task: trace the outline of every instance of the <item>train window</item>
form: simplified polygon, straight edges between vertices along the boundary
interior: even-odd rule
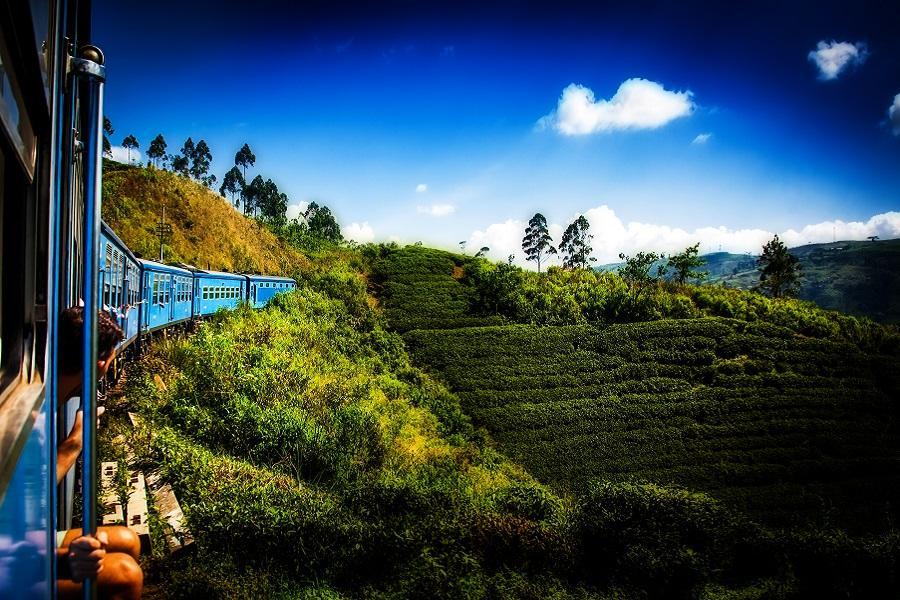
[[[208,300],[208,289],[205,285],[202,289],[202,299],[206,300],[207,298]]]
[[[155,275],[151,275],[151,287],[152,291],[151,300],[152,304],[154,305],[158,303],[158,282]]]
[[[167,275],[165,276],[164,295],[165,299],[164,301],[167,305],[170,301],[171,279],[171,276]]]
[[[24,100],[12,69],[5,66],[13,64],[4,40],[0,39],[0,122],[6,131],[9,139],[29,177],[33,177],[36,153],[36,140],[31,123],[28,117]]]

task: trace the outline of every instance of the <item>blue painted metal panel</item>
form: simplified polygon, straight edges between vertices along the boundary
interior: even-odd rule
[[[193,274],[187,270],[141,259],[143,276],[142,281],[141,331],[150,331],[190,319],[192,315],[192,300]]]
[[[35,422],[18,459],[16,468],[0,503],[0,598],[21,598],[25,599],[50,598],[54,587],[51,577],[51,561],[55,553],[55,526],[51,523],[50,493],[49,485],[54,475],[50,473],[52,443],[49,439],[50,424],[48,410],[48,402],[44,401],[37,412]]]
[[[139,325],[140,279],[140,264],[138,260],[109,227],[103,224],[101,232],[100,249],[100,281],[98,285],[102,305],[104,310],[117,320],[125,335],[120,347],[126,347],[136,339]]]
[[[221,309],[234,309],[246,297],[247,281],[245,276],[236,274],[210,271],[195,273],[195,307],[199,315],[204,316],[210,315]]]
[[[246,275],[249,285],[248,300],[253,308],[260,308],[266,305],[273,297],[279,293],[292,290],[296,287],[296,282],[292,279],[283,277],[254,275]]]

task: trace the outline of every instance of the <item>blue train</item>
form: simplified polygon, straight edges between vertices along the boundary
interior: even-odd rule
[[[297,283],[291,278],[252,274],[248,275],[197,269],[188,265],[172,266],[137,258],[105,223],[101,223],[100,248],[100,298],[103,309],[116,319],[125,333],[125,339],[120,346],[120,352],[130,347],[141,335],[213,314],[221,309],[235,309],[240,302],[245,301],[255,308],[263,307],[278,293],[293,290]]]
[[[56,449],[71,429],[79,400],[57,402],[59,382],[59,315],[64,308],[84,302],[86,317],[104,310],[116,319],[126,334],[118,356],[126,357],[139,348],[143,339],[169,327],[189,323],[244,301],[261,308],[277,293],[295,288],[293,279],[218,272],[183,265],[171,266],[137,258],[100,219],[104,62],[103,52],[91,45],[91,2],[83,0],[11,0],[0,3],[0,598],[56,598],[57,563],[55,556],[59,532],[83,524],[91,532],[97,523],[96,404],[98,382],[93,354],[97,318],[85,318],[81,407],[84,412],[81,493],[82,514],[73,516],[74,472],[56,485]]]

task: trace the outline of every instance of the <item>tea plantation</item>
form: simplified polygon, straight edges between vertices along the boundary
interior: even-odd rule
[[[736,290],[663,286],[642,295],[642,306],[616,275],[551,273],[543,278],[506,269],[499,284],[501,269],[463,257],[426,248],[383,249],[373,268],[386,292],[380,295],[390,324],[401,331],[415,360],[443,377],[475,424],[484,427],[503,452],[542,481],[563,492],[579,492],[593,480],[674,484],[705,492],[763,523],[774,525],[827,524],[858,531],[889,530],[900,496],[900,434],[897,427],[900,363],[894,330],[794,301],[779,302]],[[564,299],[566,277],[572,279],[571,325],[549,326],[510,323]],[[484,280],[499,289],[509,307],[505,325],[470,327],[478,318],[498,319],[475,300],[498,292],[485,288]],[[655,314],[658,320],[629,323],[615,323]],[[665,319],[666,311],[685,318]]]
[[[896,357],[867,355],[848,344],[798,337],[786,329],[719,318],[711,318],[609,326],[534,327],[525,325],[408,332],[405,337],[414,357],[442,373],[476,423],[484,426],[504,452],[540,479],[561,489],[581,489],[590,479],[678,484],[707,493],[768,523],[782,525],[828,520],[856,528],[876,530],[886,527],[900,498],[900,439],[896,425],[899,362]]]

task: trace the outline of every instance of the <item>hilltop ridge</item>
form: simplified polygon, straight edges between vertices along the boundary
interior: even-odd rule
[[[310,262],[305,255],[279,238],[266,227],[236,211],[225,198],[195,182],[165,170],[136,167],[104,161],[102,217],[136,254],[145,259],[159,260],[159,240],[155,230],[164,206],[166,211],[166,221],[172,228],[171,236],[164,246],[165,262],[184,262],[202,268],[235,272],[254,272],[273,275],[293,275]]]

